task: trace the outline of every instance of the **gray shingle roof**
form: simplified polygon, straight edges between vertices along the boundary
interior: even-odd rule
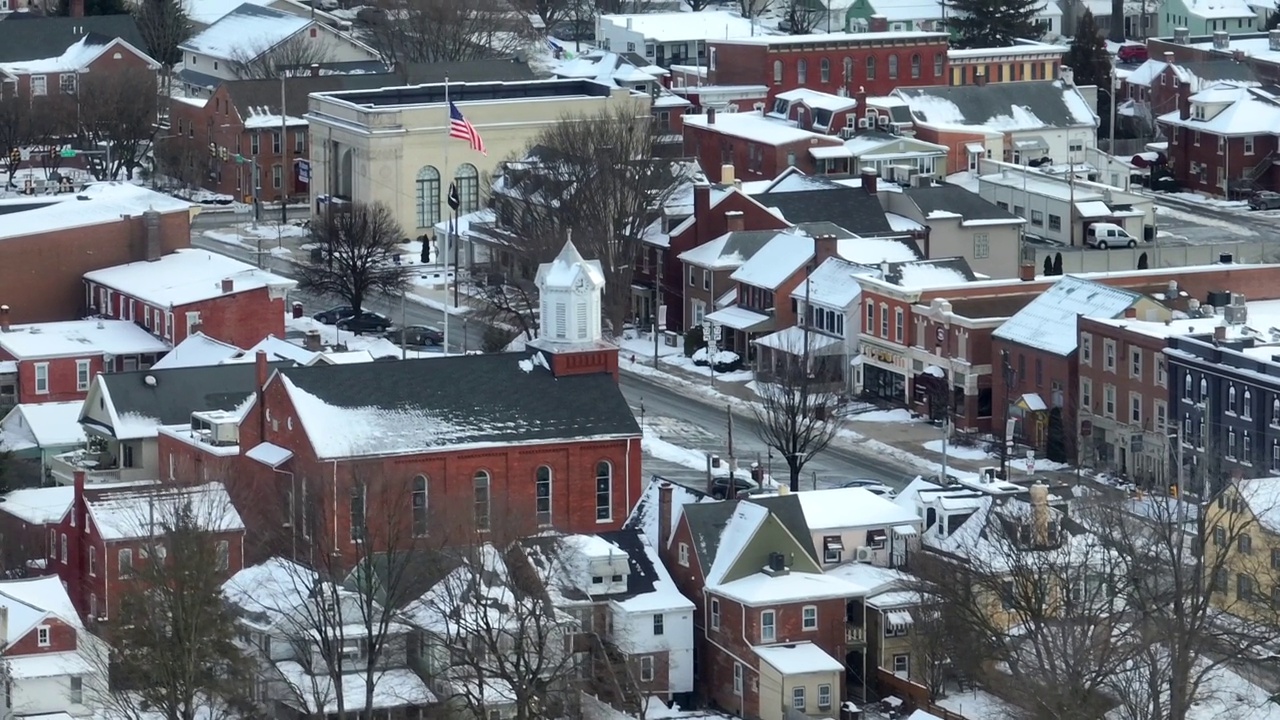
[[[964,220],[1006,219],[1012,222],[1023,220],[1017,216],[974,193],[956,185],[943,184],[938,186],[905,188],[903,192],[915,203],[925,217],[936,211],[960,214]]]
[[[777,209],[787,221],[794,224],[824,222],[832,223],[854,234],[865,236],[894,233],[877,198],[861,189],[833,185],[830,189],[784,192],[769,192],[751,196],[755,200],[766,207]]]
[[[285,102],[290,116],[301,117],[308,111],[308,97],[311,93],[344,90],[373,89],[398,84],[397,76],[390,73],[369,73],[352,75],[338,74],[292,77],[285,82]],[[217,79],[213,86],[224,85],[231,100],[243,119],[249,118],[251,108],[267,108],[272,114],[279,111],[281,82],[277,79],[226,80]]]
[[[512,58],[497,58],[468,61],[433,63],[416,63],[408,64],[405,71],[407,84],[440,83],[447,77],[450,82],[500,82],[533,80],[537,77],[528,64]]]
[[[13,13],[0,23],[0,62],[14,62],[56,57],[87,34],[102,36],[105,42],[115,38],[120,38],[144,52],[149,52],[132,16],[127,14],[83,17],[50,17],[34,16],[28,13]]]
[[[256,368],[254,363],[178,368],[105,374],[101,376],[109,392],[112,404],[117,414],[131,413],[144,417],[157,419],[161,425],[175,425],[189,422],[192,411],[233,410],[255,390]],[[271,363],[271,368],[280,369],[290,366],[292,362]]]
[[[1028,112],[1041,122],[1043,127],[1074,127],[1086,124],[1073,109],[1073,104],[1067,97],[1071,93],[1080,104],[1084,102],[1075,89],[1056,81],[997,83],[980,86],[975,85],[919,88],[901,88],[895,91],[908,100],[913,114],[923,121],[951,124],[1002,126],[1006,124],[997,119],[1013,117],[1012,109],[1018,107],[1024,113]],[[949,101],[958,111],[960,118],[940,115],[930,107],[932,102],[917,102],[918,97]]]
[[[293,385],[341,412],[347,410],[423,411],[459,429],[440,443],[422,437],[421,448],[472,443],[518,444],[523,442],[606,435],[640,435],[640,428],[613,376],[603,373],[559,377],[536,365],[527,370],[529,353],[499,353],[377,363],[287,368],[281,372]]]

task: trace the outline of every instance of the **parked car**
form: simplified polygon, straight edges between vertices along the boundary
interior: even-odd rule
[[[870,479],[856,479],[845,483],[840,487],[847,488],[862,488],[872,493],[886,498],[891,500],[896,497],[896,491],[892,488],[878,480]]]
[[[747,495],[759,490],[759,484],[746,475],[740,472],[732,479],[735,496]],[[727,475],[713,477],[711,496],[716,499],[724,499],[729,496],[730,479]]]
[[[354,310],[348,305],[334,307],[314,314],[313,319],[325,324],[332,325],[337,323],[342,320],[350,317],[354,314]]]
[[[1086,245],[1106,250],[1110,247],[1136,247],[1139,241],[1120,226],[1112,223],[1100,223],[1091,224],[1086,231]]]
[[[336,328],[358,334],[371,333],[384,333],[391,327],[391,322],[386,316],[370,311],[362,311],[359,316],[352,316],[339,320],[336,324]]]
[[[444,335],[442,331],[436,328],[420,325],[412,325],[399,330],[395,330],[388,333],[387,338],[396,343],[411,346],[441,346],[444,341]]]
[[[1269,191],[1263,191],[1255,194],[1249,199],[1248,203],[1251,210],[1265,210],[1280,209],[1280,193]]]
[[[1145,44],[1138,43],[1121,45],[1117,54],[1117,59],[1122,63],[1144,63],[1149,59],[1148,49]]]

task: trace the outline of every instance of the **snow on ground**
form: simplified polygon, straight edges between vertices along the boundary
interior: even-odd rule
[[[657,459],[697,470],[705,470],[707,466],[707,454],[701,451],[682,447],[661,439],[655,430],[646,428],[643,433],[642,446],[643,452]]]
[[[1168,217],[1195,225],[1215,227],[1235,235],[1243,237],[1253,237],[1258,236],[1256,232],[1240,225],[1207,215],[1188,212],[1157,204],[1154,208],[1155,214]]]
[[[1162,196],[1172,198],[1186,202],[1190,202],[1221,209],[1244,210],[1248,209],[1248,201],[1232,201],[1209,197],[1194,193],[1184,192],[1170,192],[1156,195],[1157,199]]]
[[[652,361],[654,350],[652,334],[642,334],[632,330],[627,330],[620,344],[620,352],[622,357],[627,358],[634,356],[637,360],[642,359]],[[658,357],[663,357],[680,353],[681,349],[680,344],[676,346],[667,346],[660,337],[658,345]]]
[[[291,314],[286,314],[285,322],[287,331],[298,332],[319,331],[323,345],[335,347],[344,346],[350,351],[366,350],[375,358],[390,357],[401,358],[402,351],[398,345],[383,337],[368,335],[356,335],[319,322],[310,317],[293,318]],[[409,359],[443,357],[446,353],[409,350],[403,355]]]
[[[660,362],[677,367],[683,371],[711,378],[713,374],[711,367],[696,365],[692,359],[678,353],[660,357]],[[752,371],[747,369],[741,369],[728,373],[714,373],[714,378],[717,382],[744,383],[752,380],[754,376]]]
[[[915,416],[909,411],[905,409],[891,409],[889,410],[876,410],[849,416],[849,421],[856,422],[901,423],[923,422],[921,418]]]
[[[293,224],[282,224],[277,221],[264,221],[255,223],[251,222],[238,224],[230,227],[203,231],[203,237],[230,245],[256,248],[259,240],[267,241],[272,240],[279,242],[287,238],[296,238],[305,237],[310,233],[307,228]],[[278,245],[270,250],[272,255],[285,256],[291,254],[288,249]]]
[[[971,690],[961,691],[955,688],[950,688],[947,696],[936,701],[938,706],[961,715],[966,718],[976,718],[996,720],[1019,717],[1022,713],[1018,708],[984,690],[976,688]]]
[[[977,461],[984,461],[990,458],[990,455],[982,448],[964,446],[957,446],[953,444],[948,444],[946,451],[947,457],[957,459]],[[924,448],[932,452],[941,454],[943,452],[942,439],[937,439],[922,444]]]

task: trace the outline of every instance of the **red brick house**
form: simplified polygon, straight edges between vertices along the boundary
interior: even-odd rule
[[[30,60],[0,63],[0,86],[19,96],[34,98],[62,95],[75,97],[85,74],[107,74],[121,72],[128,69],[155,72],[160,66],[143,51],[122,39],[90,33],[82,37],[59,54]]]
[[[689,115],[684,120],[684,152],[686,156],[696,158],[714,182],[732,183],[734,179],[749,180],[773,179],[789,167],[796,167],[806,174],[813,174],[816,166],[811,150],[819,148],[843,148],[844,142],[838,137],[832,137],[795,127],[784,120],[770,118],[759,112],[718,113],[709,109],[705,115]],[[724,177],[723,169],[731,166],[734,170],[733,177]]]
[[[285,112],[281,112],[282,83],[277,79],[223,81],[208,99],[172,98],[169,106],[171,134],[163,139],[165,157],[187,166],[181,176],[202,187],[241,199],[252,197],[255,186],[252,176],[256,161],[262,201],[278,201],[282,195],[292,197],[308,195],[309,185],[298,172],[298,163],[310,157],[308,125],[305,119],[308,95],[315,92],[375,88],[398,83],[393,76],[383,73],[358,75],[326,75],[290,77],[283,83]],[[247,162],[237,163],[235,155],[241,155]]]
[[[14,511],[0,510],[0,522],[7,533],[16,532],[25,537],[43,536],[43,542],[26,547],[29,563],[62,580],[79,615],[91,624],[108,621],[122,591],[132,582],[131,569],[145,563],[166,558],[164,546],[155,540],[163,536],[179,510],[190,507],[197,522],[209,533],[219,559],[212,571],[225,578],[243,568],[244,526],[225,489],[217,482],[191,487],[158,486],[143,484],[97,488],[86,485],[84,472],[77,472],[73,488],[55,487],[18,491],[21,506]]]
[[[135,370],[148,367],[170,349],[168,344],[133,323],[120,320],[78,320],[62,322],[11,326],[7,321],[8,306],[0,306],[0,361],[13,361],[16,365],[17,403],[59,402],[82,399],[87,396],[93,377],[99,373]]]
[[[870,95],[889,95],[895,88],[946,84],[948,80],[948,35],[944,32],[883,32],[873,28],[873,32],[742,37],[707,41],[708,85],[765,85],[770,88],[769,101],[779,92],[799,88],[807,88],[835,94],[854,95],[861,88]]]
[[[1156,117],[1156,121],[1165,131],[1169,139],[1168,152],[1170,165],[1179,184],[1185,187],[1215,195],[1234,196],[1260,189],[1273,190],[1280,188],[1280,175],[1275,156],[1280,146],[1280,99],[1271,90],[1223,83],[1191,94],[1187,82],[1179,85],[1177,110]]]
[[[296,286],[296,282],[223,255],[204,250],[186,249],[165,256],[89,272],[84,275],[85,304],[99,317],[130,321],[145,327],[158,337],[175,345],[197,332],[237,347],[252,347],[270,335],[284,337],[285,293]]]

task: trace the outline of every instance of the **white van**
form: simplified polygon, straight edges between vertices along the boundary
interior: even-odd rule
[[[1139,241],[1120,226],[1112,223],[1094,223],[1087,228],[1086,237],[1086,245],[1102,249],[1106,249],[1110,247],[1136,247]]]

